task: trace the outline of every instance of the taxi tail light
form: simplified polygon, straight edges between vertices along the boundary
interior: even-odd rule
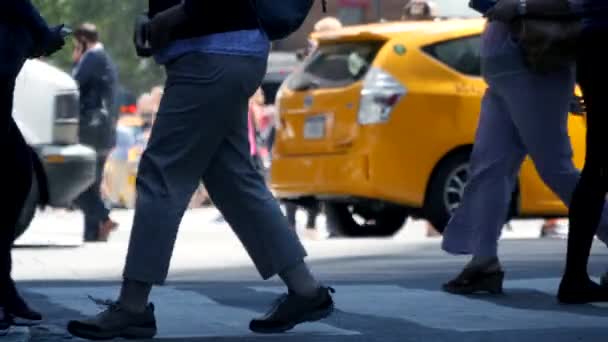
[[[400,82],[387,72],[377,67],[372,67],[365,78],[362,91],[358,116],[358,120],[361,125],[367,125],[383,123],[388,121],[394,108],[407,93],[407,90]]]

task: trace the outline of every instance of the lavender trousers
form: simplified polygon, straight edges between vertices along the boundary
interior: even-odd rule
[[[470,178],[464,192],[462,203],[456,211],[445,230],[442,248],[449,253],[489,257],[497,255],[498,243],[510,206],[511,197],[516,184],[521,165],[526,155],[530,155],[543,180],[549,187],[566,205],[570,204],[571,197],[580,177],[580,173],[572,163],[572,150],[568,133],[568,113],[575,83],[575,71],[573,66],[544,75],[532,73],[526,68],[519,49],[504,25],[492,22],[482,36],[482,74],[489,86],[484,97],[470,165]],[[597,236],[604,242],[608,242],[608,211],[604,210]]]

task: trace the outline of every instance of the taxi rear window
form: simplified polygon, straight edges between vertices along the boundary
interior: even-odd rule
[[[343,87],[359,81],[366,75],[378,52],[384,44],[384,42],[376,41],[368,41],[364,42],[350,42],[322,45],[313,52],[304,62],[303,66],[291,76],[287,84],[289,88],[296,91],[300,91],[323,88],[330,88]]]
[[[481,76],[481,61],[480,57],[481,39],[479,35],[475,35],[442,42],[427,46],[423,48],[425,52],[441,62],[461,73],[472,76]]]

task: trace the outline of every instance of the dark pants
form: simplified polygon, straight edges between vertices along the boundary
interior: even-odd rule
[[[578,80],[583,92],[587,113],[586,159],[580,180],[574,192],[569,215],[570,222],[566,276],[579,280],[588,279],[587,265],[594,235],[598,228],[608,187],[608,153],[605,148],[608,144],[608,101],[603,87],[608,76],[608,49],[604,43],[608,35],[608,30],[587,30],[583,35],[579,49],[579,59],[577,63]]]
[[[11,275],[11,249],[14,241],[16,225],[32,183],[32,153],[19,130],[12,116],[12,105],[15,80],[15,75],[0,74],[0,145],[5,154],[0,178],[3,183],[3,193],[6,200],[0,209],[0,306],[5,299],[5,295],[12,285]]]
[[[32,159],[32,151],[25,141],[12,116],[13,104],[13,95],[15,87],[15,80],[27,57],[32,43],[28,31],[24,28],[0,24],[0,146],[4,154],[4,158],[0,170],[0,179],[3,183],[2,188],[6,201],[0,208],[0,304],[16,295],[14,284],[11,277],[11,249],[14,242],[16,225],[30,190],[33,176]]]
[[[167,80],[164,94],[146,150],[142,156],[138,171],[136,208],[124,276],[128,279],[161,285],[166,279],[180,222],[190,200],[202,177],[210,197],[249,253],[262,277],[267,279],[302,262],[306,254],[298,238],[288,225],[275,198],[267,188],[265,180],[255,168],[250,154],[247,113],[248,101],[260,84],[265,72],[266,58],[190,53],[167,65]]]
[[[76,203],[84,213],[84,241],[96,241],[99,237],[99,228],[101,223],[109,219],[109,211],[101,197],[101,185],[103,177],[103,173],[108,154],[104,152],[97,152],[97,165],[95,182],[77,198]]]

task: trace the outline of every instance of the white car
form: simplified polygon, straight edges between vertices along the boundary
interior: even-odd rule
[[[57,68],[39,60],[27,61],[17,79],[14,98],[14,117],[28,144],[33,148],[38,158],[35,162],[39,167],[28,199],[17,228],[17,236],[21,235],[28,227],[34,216],[38,204],[46,199],[51,207],[67,207],[94,181],[96,169],[96,154],[94,150],[78,143],[79,115],[80,108],[78,86],[71,76]]]

